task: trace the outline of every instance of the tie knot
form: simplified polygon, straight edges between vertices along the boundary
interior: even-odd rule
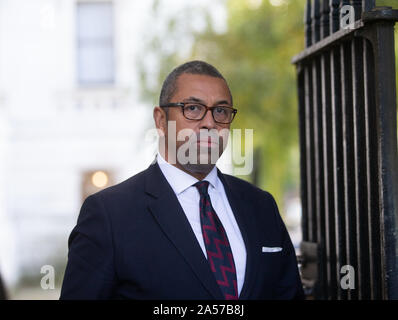
[[[198,190],[201,196],[203,195],[207,195],[208,191],[209,182],[204,180],[202,181],[200,181],[194,184]]]

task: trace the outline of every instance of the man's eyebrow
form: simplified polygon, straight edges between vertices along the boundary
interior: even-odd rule
[[[206,103],[202,100],[198,98],[192,96],[183,100],[184,101],[190,101],[197,102],[203,104],[204,104]]]
[[[230,102],[226,100],[222,100],[218,101],[214,104],[216,105],[225,104],[230,105]]]
[[[206,105],[205,101],[202,100],[198,98],[191,96],[191,97],[184,99],[183,102],[187,101],[192,102],[190,101],[195,102],[205,105]],[[216,105],[225,104],[230,105],[230,102],[226,100],[221,100],[217,101],[214,105]]]

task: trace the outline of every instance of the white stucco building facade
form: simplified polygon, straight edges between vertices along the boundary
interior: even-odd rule
[[[67,253],[67,238],[76,221],[82,201],[82,187],[84,175],[91,171],[102,170],[111,173],[111,183],[117,183],[146,168],[152,159],[144,145],[145,132],[153,126],[151,107],[140,102],[138,96],[138,79],[134,61],[139,38],[140,16],[132,13],[143,9],[141,2],[125,0],[105,1],[41,0],[0,0],[0,269],[6,283],[12,287],[24,273],[39,274],[41,265],[62,261]]]

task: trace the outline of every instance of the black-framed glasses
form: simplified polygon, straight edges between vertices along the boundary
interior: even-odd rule
[[[196,103],[190,102],[185,103],[183,102],[179,102],[175,103],[170,103],[160,106],[164,108],[167,107],[181,107],[184,117],[189,120],[202,120],[205,116],[208,110],[211,110],[213,118],[216,123],[228,124],[232,122],[237,112],[237,109],[231,107],[223,106],[219,106],[209,107],[200,103],[194,102]]]

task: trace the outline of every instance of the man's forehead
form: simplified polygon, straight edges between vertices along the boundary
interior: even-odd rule
[[[178,77],[177,82],[176,90],[174,96],[175,97],[186,99],[192,97],[202,100],[216,100],[218,101],[225,100],[230,102],[230,95],[228,87],[224,79],[205,75],[189,74],[183,74]]]

